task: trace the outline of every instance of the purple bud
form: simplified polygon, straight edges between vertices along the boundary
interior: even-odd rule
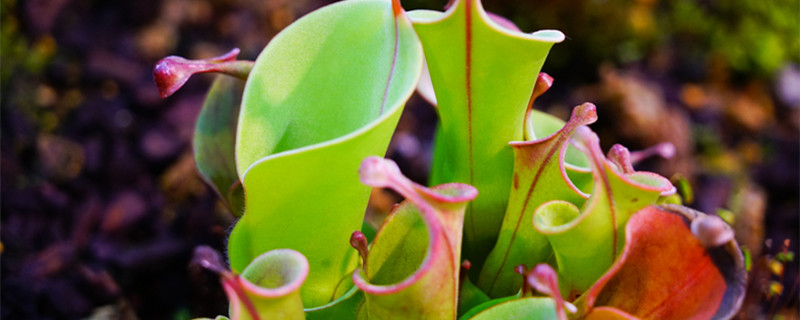
[[[354,231],[351,236],[350,241],[351,246],[356,249],[359,253],[362,259],[362,265],[366,268],[368,252],[368,242],[366,236],[360,231]]]
[[[249,61],[239,61],[235,60],[240,51],[237,47],[227,53],[220,56],[201,60],[191,60],[176,56],[169,56],[159,61],[154,68],[153,73],[154,78],[162,98],[168,97],[178,90],[186,83],[191,76],[197,73],[216,72],[233,76],[246,80],[255,62]]]
[[[215,250],[208,246],[200,246],[195,248],[192,260],[192,264],[198,264],[204,268],[214,272],[218,274],[223,275],[229,272],[227,268],[223,262],[219,253]]]

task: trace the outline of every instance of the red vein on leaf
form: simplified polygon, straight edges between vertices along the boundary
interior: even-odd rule
[[[398,18],[402,12],[402,7],[400,7],[399,0],[393,0],[392,3],[393,16],[394,20],[395,44],[394,44],[392,60],[389,75],[386,84],[379,112],[379,116],[383,114],[386,105],[390,87],[391,82],[396,68],[397,58],[399,51],[399,22]]]
[[[703,275],[706,268],[711,261],[710,259],[705,259],[702,265],[697,268],[688,279],[682,283],[679,287],[670,294],[669,297],[673,297],[686,290],[687,289],[692,287],[692,284],[696,283],[699,277]],[[643,319],[647,319],[652,318],[653,314],[661,310],[668,301],[665,297],[658,305],[653,307],[648,313],[640,318]]]
[[[617,225],[616,209],[613,198],[611,194],[610,182],[609,181],[605,170],[598,170],[603,182],[603,187],[606,192],[606,197],[609,202],[609,208],[611,216],[612,228],[612,235],[613,243],[611,259],[612,263],[615,260],[617,253],[618,238]]]
[[[399,16],[403,11],[401,4],[399,0],[392,0],[392,10],[395,18]]]
[[[519,229],[533,192],[538,187],[538,182],[547,165],[552,159],[556,152],[566,147],[565,143],[574,133],[582,125],[594,122],[596,118],[595,106],[589,102],[574,108],[569,120],[560,130],[555,133],[558,137],[553,146],[548,150],[527,191],[518,219],[503,257],[501,264],[496,273],[491,283],[489,291],[493,289],[500,274],[507,261],[510,251]],[[547,81],[548,75],[542,73],[539,78]],[[531,95],[542,95],[535,91]],[[545,88],[550,88],[548,84]],[[552,83],[551,77],[549,83]],[[543,79],[542,75],[546,76]]]
[[[472,122],[472,107],[471,84],[472,41],[472,0],[465,0],[465,7],[466,12],[465,17],[465,44],[466,48],[465,67],[465,86],[466,94],[467,116],[468,152],[469,170],[469,184],[474,185],[474,170],[473,147],[473,142],[472,133],[473,129]],[[468,203],[470,215],[469,213],[471,234],[475,235],[475,228],[473,206],[473,202]]]
[[[545,163],[550,162],[553,156],[560,148],[569,135],[573,128],[567,127],[565,126],[563,130],[564,134],[560,136],[554,146],[548,150],[543,161],[542,160],[543,165],[538,169],[526,194],[526,198],[520,211],[520,214],[513,233],[512,234],[507,249],[504,254],[503,259],[492,281],[489,291],[491,291],[494,287],[501,271],[507,262],[511,247],[516,238],[517,233],[521,224],[530,199],[533,192],[538,184],[538,182],[546,167]]]
[[[617,254],[618,235],[617,224],[616,209],[606,169],[606,159],[603,155],[602,150],[600,150],[599,142],[595,135],[595,140],[589,143],[588,147],[592,160],[595,164],[597,173],[601,179],[603,188],[608,202],[612,225],[612,237],[613,243],[611,259],[612,263],[615,259]]]

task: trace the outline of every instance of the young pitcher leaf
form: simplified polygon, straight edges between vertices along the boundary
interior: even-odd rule
[[[431,183],[461,182],[473,185],[481,191],[481,196],[467,208],[465,223],[465,257],[473,263],[477,272],[495,241],[501,225],[510,189],[513,166],[513,153],[507,142],[522,140],[523,123],[528,103],[536,78],[553,43],[562,41],[564,37],[560,31],[547,30],[528,34],[504,28],[491,20],[478,0],[454,0],[446,13],[424,10],[409,12],[422,43],[435,94],[440,120],[436,135],[431,177]]]
[[[359,182],[357,172],[362,159],[368,156],[384,153],[406,100],[413,92],[422,66],[422,49],[411,24],[398,4],[383,0],[351,0],[336,3],[311,13],[292,24],[273,39],[258,58],[245,88],[236,141],[236,163],[246,194],[246,211],[235,227],[229,240],[229,257],[233,270],[240,270],[262,252],[277,248],[291,248],[301,252],[308,258],[311,269],[307,283],[302,289],[303,301],[307,308],[321,307],[335,299],[338,284],[356,266],[355,251],[348,246],[350,231],[360,229],[370,189]]]
[[[426,188],[415,183],[403,176],[393,162],[376,157],[366,158],[360,171],[362,182],[373,187],[389,187],[406,197],[406,201],[399,205],[385,221],[372,244],[362,269],[356,270],[353,275],[354,282],[365,293],[365,300],[359,312],[358,319],[455,319],[457,312],[458,284],[463,218],[466,204],[477,196],[477,190],[469,185],[455,183]]]
[[[535,100],[547,91],[553,84],[554,79],[546,73],[540,73],[529,102],[529,108],[525,118],[524,137],[525,141],[530,141],[549,136],[563,128],[566,123],[562,120],[550,114],[537,110],[533,108]],[[590,171],[588,159],[584,153],[578,150],[573,146],[569,144],[564,157],[564,165],[568,176],[573,185],[581,191],[588,194],[591,190],[592,177]]]
[[[249,266],[239,275],[225,269],[218,254],[209,247],[200,247],[195,250],[194,261],[204,267],[220,274],[223,287],[230,301],[230,320],[305,319],[300,293],[300,289],[307,277],[309,270],[309,264],[305,257],[297,251],[286,249],[278,249],[267,252],[255,258]]]
[[[704,214],[680,206],[670,205],[663,207],[650,206],[640,211],[631,218],[626,228],[627,239],[624,251],[612,268],[580,299],[588,319],[602,319],[601,315],[614,314],[620,315],[619,319],[630,319],[621,316],[627,316],[644,319],[728,319],[738,310],[743,298],[746,274],[741,253],[732,237],[728,237],[726,242],[712,244],[704,243],[701,239],[724,237],[730,228],[720,221],[722,228],[714,222],[704,221],[693,229],[694,222],[710,218]]]
[[[588,158],[585,153],[577,149],[574,145],[570,144],[567,148],[564,156],[563,163],[567,176],[572,185],[581,192],[587,194],[591,193],[592,181],[592,176]],[[537,140],[543,137],[547,137],[560,130],[567,124],[562,120],[554,116],[531,108],[526,116],[526,129],[525,140],[530,141]]]
[[[244,81],[230,76],[218,75],[208,93],[197,121],[194,133],[193,143],[195,160],[198,170],[203,178],[226,203],[234,215],[239,216],[243,213],[243,193],[230,191],[241,187],[235,164],[235,140],[236,128],[244,85]]]
[[[489,256],[479,277],[478,286],[495,298],[513,294],[519,290],[523,280],[512,271],[518,264],[533,265],[547,261],[552,254],[547,238],[529,225],[535,209],[545,202],[558,199],[578,205],[582,204],[588,196],[583,194],[573,185],[567,175],[565,165],[565,157],[572,135],[578,127],[592,123],[597,119],[595,106],[589,102],[575,108],[569,121],[560,130],[549,136],[538,140],[510,143],[514,148],[515,160],[511,191],[508,205],[502,227],[496,244]]]
[[[625,172],[603,155],[596,134],[587,127],[580,127],[576,134],[576,142],[587,154],[592,165],[593,184],[591,196],[583,205],[581,209],[573,203],[561,200],[555,200],[543,204],[533,213],[533,224],[536,230],[546,236],[552,246],[558,267],[562,292],[569,296],[587,289],[610,267],[624,245],[624,227],[631,215],[648,205],[653,204],[661,194],[674,192],[674,188],[668,180],[656,174],[647,172]]]

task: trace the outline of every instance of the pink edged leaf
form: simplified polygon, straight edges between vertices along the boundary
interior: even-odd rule
[[[742,302],[746,277],[742,255],[734,239],[726,236],[727,231],[720,229],[716,222],[703,222],[692,228],[696,221],[706,219],[706,215],[681,206],[667,205],[662,207],[650,206],[640,211],[631,218],[626,227],[627,239],[624,251],[612,267],[579,300],[579,304],[589,319],[728,319],[736,313]],[[705,244],[701,239],[718,239],[722,237],[729,239],[723,243]]]
[[[359,312],[359,319],[407,318],[412,319],[452,319],[456,318],[461,241],[464,211],[467,203],[477,196],[477,190],[469,185],[453,183],[427,188],[413,182],[402,175],[394,162],[377,157],[369,157],[363,162],[359,172],[363,183],[375,187],[390,187],[407,199],[395,208],[376,235],[363,268],[354,271],[353,282],[365,293],[365,300]]]
[[[231,320],[301,319],[306,319],[300,295],[300,288],[308,275],[309,265],[305,257],[298,252],[290,249],[278,249],[267,252],[257,257],[244,270],[241,275],[237,275],[225,267],[219,254],[209,247],[198,247],[195,251],[194,262],[206,268],[219,274],[224,289],[230,301]]]
[[[553,85],[554,79],[546,73],[540,73],[538,77],[530,98],[528,105],[528,110],[526,114],[523,133],[525,141],[531,141],[550,136],[562,129],[567,124],[563,120],[547,113],[534,109],[534,104],[536,99],[550,89]],[[567,175],[574,186],[582,192],[587,194],[591,191],[592,177],[587,156],[570,144],[567,148],[564,158],[564,165]]]
[[[554,80],[549,74],[542,72],[538,76],[529,100],[528,105],[528,112],[526,115],[526,119],[530,117],[530,114],[533,110],[533,105],[536,99],[547,91],[552,87]],[[533,137],[528,137],[529,132],[525,132],[525,140],[533,140]],[[531,123],[526,121],[526,127]]]
[[[358,264],[356,251],[351,248],[348,240],[352,232],[361,228],[370,192],[359,180],[358,169],[365,156],[384,154],[405,104],[416,86],[422,66],[422,49],[411,23],[396,0],[348,0],[334,3],[303,16],[275,36],[259,56],[247,81],[240,113],[235,149],[237,171],[246,191],[244,215],[239,219],[229,237],[228,250],[231,267],[238,271],[263,252],[278,248],[292,248],[307,256],[311,270],[302,291],[304,306],[310,310],[329,305],[350,288],[342,285]]]
[[[536,290],[553,298],[555,305],[557,316],[559,320],[567,320],[566,308],[566,304],[559,290],[558,283],[558,275],[552,267],[546,264],[539,264],[531,270],[527,277],[527,282]]]
[[[565,165],[565,158],[571,137],[580,126],[592,123],[597,120],[596,107],[589,102],[574,108],[570,119],[561,129],[547,137],[537,140],[511,143],[515,155],[514,172],[508,205],[501,230],[496,244],[489,256],[479,277],[478,286],[492,297],[508,296],[518,291],[522,283],[521,279],[512,272],[514,267],[520,264],[532,265],[546,261],[552,254],[546,236],[529,226],[535,209],[545,202],[557,199],[561,199],[580,206],[588,195],[584,194],[574,186],[567,175]]]
[[[227,53],[217,57],[199,60],[191,60],[177,56],[169,56],[159,61],[154,68],[153,75],[161,96],[163,98],[169,97],[186,83],[191,76],[197,73],[218,72],[246,80],[254,64],[254,61],[243,61],[235,60],[240,51],[237,47]]]
[[[580,209],[573,203],[561,200],[550,201],[540,206],[533,215],[533,227],[546,236],[552,246],[558,267],[562,292],[569,296],[582,292],[590,287],[612,264],[624,246],[624,227],[631,215],[654,202],[663,194],[675,191],[668,179],[650,172],[627,172],[605,157],[600,148],[598,136],[587,127],[582,127],[577,130],[575,141],[578,147],[585,151],[589,158],[592,169],[593,183],[591,196]]]

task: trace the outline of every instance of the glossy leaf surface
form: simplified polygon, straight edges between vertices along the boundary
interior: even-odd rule
[[[588,158],[585,153],[579,150],[570,143],[563,158],[565,170],[571,184],[581,192],[587,194],[591,193],[592,181],[592,176]],[[526,116],[525,141],[532,141],[545,138],[561,130],[566,124],[566,122],[554,116],[531,108]]]
[[[311,270],[307,284],[302,288],[304,305],[309,308],[325,305],[334,299],[337,286],[355,266],[355,251],[348,246],[349,233],[360,228],[370,189],[358,181],[357,168],[366,156],[384,154],[405,102],[414,90],[421,69],[422,50],[410,22],[396,3],[377,0],[352,0],[337,3],[311,13],[297,21],[274,38],[258,58],[245,88],[236,143],[237,169],[246,190],[246,212],[234,229],[229,240],[229,257],[233,270],[240,270],[262,252],[277,248],[290,248],[300,251],[308,258]]]
[[[239,277],[246,298],[232,299],[231,308],[231,320],[265,319],[305,319],[300,292],[300,288],[308,276],[309,268],[308,262],[304,256],[296,251],[288,249],[277,249],[263,254],[253,260],[251,264],[247,266]],[[229,296],[241,294],[226,282],[222,284]],[[245,304],[244,299],[249,299],[257,312],[257,317],[252,315]]]
[[[353,285],[350,277],[347,277],[346,281],[350,287],[350,290],[340,297],[336,299],[329,304],[314,308],[308,308],[304,310],[306,313],[306,319],[311,320],[345,319],[355,319],[357,315],[357,312],[363,300],[363,292]]]
[[[575,135],[577,143],[588,155],[592,164],[593,184],[591,196],[580,208],[571,202],[560,200],[556,200],[545,203],[535,210],[532,223],[536,229],[547,237],[553,248],[558,268],[561,291],[567,296],[582,292],[590,287],[612,264],[624,246],[624,228],[629,218],[639,210],[656,201],[662,193],[674,192],[674,188],[668,180],[656,174],[647,172],[625,172],[605,157],[600,149],[599,138],[587,127],[580,127]]]
[[[529,99],[536,79],[552,44],[563,40],[563,33],[556,31],[543,31],[527,34],[507,29],[492,21],[478,0],[457,0],[444,13],[424,10],[411,12],[412,21],[422,43],[435,94],[440,120],[436,136],[431,178],[431,183],[461,182],[473,185],[481,191],[481,195],[468,208],[465,221],[465,257],[474,263],[477,271],[494,244],[501,225],[510,189],[513,166],[513,153],[507,142],[522,140],[524,119]]]
[[[259,256],[247,267],[241,275],[231,272],[224,266],[220,255],[211,248],[202,246],[195,249],[193,262],[220,275],[222,285],[230,302],[231,320],[294,319],[305,319],[300,293],[300,288],[306,279],[309,271],[309,265],[307,259],[299,252],[289,249],[279,249],[270,251]],[[229,318],[218,316],[217,320]]]
[[[461,319],[487,320],[502,319],[514,319],[518,320],[529,319],[557,319],[555,304],[552,298],[538,297],[524,297],[526,298],[502,300],[498,303],[494,304],[489,307],[475,313],[469,313],[464,315]]]
[[[490,298],[485,293],[472,283],[472,281],[466,275],[463,269],[459,286],[458,316],[460,316],[468,312],[472,309],[490,300]]]
[[[518,291],[523,280],[513,272],[515,267],[521,264],[533,265],[547,261],[553,253],[546,237],[530,225],[534,210],[545,202],[558,199],[578,205],[582,205],[587,195],[582,194],[570,181],[565,166],[565,158],[571,136],[579,126],[594,122],[597,118],[595,105],[588,103],[575,108],[569,121],[557,132],[547,137],[531,141],[510,143],[514,147],[515,159],[514,172],[510,197],[502,228],[495,247],[487,259],[477,284],[492,297],[510,296]]]
[[[236,216],[240,216],[243,212],[243,193],[233,190],[241,187],[235,164],[235,138],[242,93],[244,89],[244,80],[224,75],[218,75],[207,95],[207,96],[197,120],[194,134],[193,143],[195,160],[198,170],[203,178],[225,202]]]
[[[365,159],[361,172],[362,182],[377,187],[390,187],[408,199],[400,204],[386,220],[376,236],[363,268],[356,271],[353,276],[354,283],[366,294],[364,304],[359,311],[358,319],[387,319],[391,318],[414,319],[455,319],[457,312],[458,285],[463,217],[466,204],[477,196],[477,190],[469,185],[455,183],[426,188],[405,178],[394,163],[377,157]]]
[[[700,239],[719,232],[716,227],[702,226],[693,231],[690,227],[692,222],[705,218],[704,214],[671,204],[665,207],[650,206],[634,215],[628,223],[626,230],[628,239],[623,253],[611,269],[580,299],[585,301],[584,309],[588,311],[589,319],[607,319],[612,314],[619,315],[618,319],[627,319],[624,314],[643,319],[729,319],[738,309],[744,296],[745,274],[743,259],[737,245],[731,238],[722,245],[707,248]]]

